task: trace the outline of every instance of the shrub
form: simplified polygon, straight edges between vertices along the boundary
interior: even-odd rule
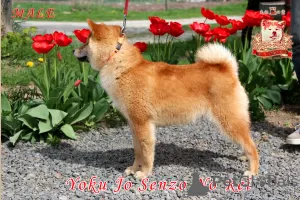
[[[1,39],[1,57],[2,59],[7,58],[11,58],[12,61],[17,61],[24,58],[28,57],[28,54],[33,54],[33,52],[30,46],[32,41],[31,39],[32,35],[36,32],[36,28],[35,27],[31,27],[29,28],[23,29],[22,31],[18,32],[9,32],[4,36]],[[27,49],[20,48],[20,46],[24,47]]]

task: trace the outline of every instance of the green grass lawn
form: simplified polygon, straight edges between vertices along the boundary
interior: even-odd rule
[[[46,10],[49,8],[54,8],[55,19],[41,18],[43,19],[29,18],[27,20],[67,21],[84,21],[88,18],[98,21],[121,20],[123,11],[122,9],[114,8],[109,7],[100,5],[67,5],[63,4],[59,5],[58,4],[40,3],[23,2],[13,3],[13,9],[17,8],[21,9],[24,8],[24,13],[23,17],[26,17],[29,8],[34,8],[36,17],[37,12],[40,8],[44,8]],[[171,19],[188,18],[197,17],[201,17],[200,8],[184,9],[172,9],[165,11],[152,11],[144,12],[129,11],[128,20],[142,20],[148,19],[148,16],[159,16],[163,18]],[[242,3],[228,5],[224,6],[218,6],[210,9],[218,14],[225,15],[243,15],[245,11],[246,7],[246,2],[240,2]]]

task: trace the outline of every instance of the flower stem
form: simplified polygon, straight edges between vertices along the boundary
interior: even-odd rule
[[[167,50],[169,45],[168,41],[169,33],[166,38],[165,46],[164,55],[164,60],[167,56]]]
[[[249,27],[248,27],[246,32],[245,43],[245,44],[243,48],[243,60],[245,55],[246,50],[248,47],[248,37]]]
[[[155,37],[156,39],[155,34],[153,38],[154,42],[153,44],[154,48],[154,52],[155,52],[153,60],[154,61],[158,60],[157,59],[157,55],[156,42]]]
[[[59,50],[57,46],[56,48],[56,55],[54,61],[54,73],[55,81],[56,83],[57,75],[57,58],[58,60],[57,55]]]
[[[78,88],[79,95],[81,98],[81,85],[79,83]]]
[[[202,37],[199,35],[199,48],[201,45],[201,41]]]
[[[78,97],[79,97],[76,92],[72,89],[71,93],[72,93],[73,96]]]
[[[84,84],[87,85],[88,83],[88,73],[86,68],[85,67],[83,61],[82,64],[82,68],[83,74],[84,78],[83,76],[84,80]]]
[[[162,61],[160,59],[161,56],[160,55],[160,36],[159,34],[158,41],[158,61]]]
[[[49,72],[47,67],[46,58],[46,54],[43,54],[44,64],[44,79],[46,90],[46,100],[50,99],[49,98],[49,81],[50,81],[49,79],[50,75],[49,77]]]
[[[173,40],[174,38],[173,35],[170,41],[169,52],[169,57],[168,55],[169,62],[171,57],[171,52],[173,44]]]
[[[81,62],[79,60],[78,62],[79,66],[79,71],[81,75],[83,73],[82,68]]]

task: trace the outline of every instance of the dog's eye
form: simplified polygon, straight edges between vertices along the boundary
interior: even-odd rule
[[[271,30],[270,28],[269,30]]]

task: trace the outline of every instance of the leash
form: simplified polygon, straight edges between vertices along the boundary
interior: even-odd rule
[[[128,12],[128,10],[129,0],[125,0],[124,12],[123,27],[122,28],[121,33],[122,35],[125,31],[126,27],[126,19]]]
[[[124,12],[123,25],[121,31],[121,35],[118,39],[118,41],[115,49],[110,55],[107,60],[108,61],[121,49],[124,39],[125,32],[126,28],[126,23],[128,11],[129,0],[125,0]]]

